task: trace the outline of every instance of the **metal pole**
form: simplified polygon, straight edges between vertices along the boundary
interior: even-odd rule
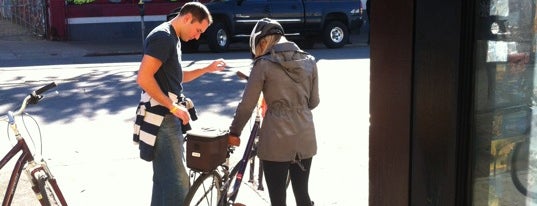
[[[143,54],[144,47],[145,33],[144,16],[145,13],[144,8],[144,0],[139,0],[138,5],[140,13],[141,21],[141,27],[142,43],[142,52]]]

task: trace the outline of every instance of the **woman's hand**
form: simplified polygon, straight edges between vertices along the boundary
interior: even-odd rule
[[[240,138],[237,136],[230,134],[229,133],[228,140],[228,144],[231,146],[236,146],[236,147],[240,146]]]

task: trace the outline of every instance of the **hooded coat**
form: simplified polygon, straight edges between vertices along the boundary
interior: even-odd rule
[[[240,136],[243,128],[250,118],[262,92],[267,105],[267,110],[263,119],[262,126],[259,132],[258,153],[259,158],[263,160],[282,162],[293,161],[297,159],[305,159],[313,157],[317,151],[316,137],[312,111],[319,103],[318,75],[316,62],[313,56],[303,51],[294,42],[279,42],[265,55],[258,58],[254,61],[252,70],[241,100],[238,106],[233,120],[230,127],[230,133]]]

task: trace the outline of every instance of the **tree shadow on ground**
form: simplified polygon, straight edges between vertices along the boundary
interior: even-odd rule
[[[15,83],[2,83],[0,91],[0,115],[6,114],[8,110],[16,110],[26,95],[39,88],[53,81],[57,83],[57,87],[44,94],[45,98],[37,105],[30,105],[26,111],[31,114],[41,116],[46,122],[59,122],[68,123],[78,118],[94,119],[101,115],[116,115],[127,109],[132,111],[132,117],[139,101],[140,89],[136,83],[136,68],[119,70],[96,70],[85,72],[67,79],[62,79],[52,74],[37,81],[27,82],[24,75],[11,77]],[[220,108],[217,110],[211,109],[211,112],[227,116],[233,115],[235,108],[228,103],[240,100],[244,86],[244,81],[227,72],[207,74],[189,83],[183,85],[186,95],[193,100],[198,111],[204,111],[210,108]]]

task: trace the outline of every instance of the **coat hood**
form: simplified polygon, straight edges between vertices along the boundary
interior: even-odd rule
[[[293,42],[287,41],[289,42],[282,42],[274,45],[270,52],[256,59],[257,62],[260,59],[265,59],[270,61],[281,65],[287,75],[294,81],[298,83],[304,81],[311,74],[316,63],[314,57],[310,55],[306,52],[302,50]]]

